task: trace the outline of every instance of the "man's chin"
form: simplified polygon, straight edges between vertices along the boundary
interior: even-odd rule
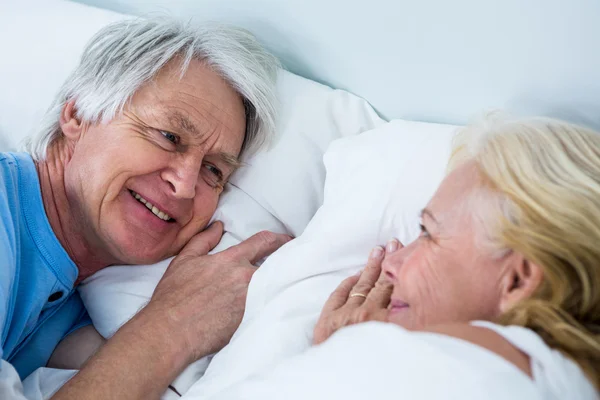
[[[118,252],[120,255],[119,259],[121,264],[128,265],[151,265],[172,257],[174,254],[172,250],[164,250],[155,248],[141,248],[138,246],[134,248],[130,247],[121,247]]]
[[[158,255],[154,254],[148,255],[138,255],[127,258],[127,264],[134,265],[150,265],[158,263],[173,256],[173,254],[169,253],[163,253]]]
[[[117,225],[106,240],[108,250],[119,260],[119,264],[128,265],[146,265],[155,264],[179,253],[183,246],[179,237],[173,237],[169,235],[165,237],[156,237],[152,235],[146,235],[136,230],[128,229],[117,229]]]

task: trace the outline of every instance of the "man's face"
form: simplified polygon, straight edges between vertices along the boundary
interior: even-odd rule
[[[193,235],[204,229],[215,211],[223,186],[235,168],[245,135],[245,111],[241,97],[217,74],[198,61],[192,61],[184,77],[180,79],[180,63],[173,62],[165,67],[154,80],[141,88],[125,108],[123,114],[104,125],[83,126],[77,138],[71,142],[71,157],[65,167],[65,186],[72,213],[88,244],[109,254],[119,263],[130,264],[153,263],[177,253]]]

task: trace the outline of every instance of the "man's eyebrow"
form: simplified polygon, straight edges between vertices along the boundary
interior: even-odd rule
[[[421,210],[420,215],[422,218],[425,214],[426,215],[432,219],[436,224],[439,224],[434,215],[429,209],[425,208]]]
[[[199,130],[189,118],[184,114],[178,111],[174,110],[174,111],[169,112],[168,117],[169,122],[179,129],[193,135],[199,135]]]
[[[170,112],[168,116],[169,121],[173,124],[178,128],[194,135],[199,135],[199,130],[188,117],[180,112],[175,110]],[[221,152],[216,155],[221,161],[228,165],[232,172],[236,170],[241,167],[242,163],[237,156],[225,152]]]
[[[237,156],[227,153],[223,152],[219,152],[218,155],[219,159],[223,162],[228,165],[232,172],[236,170],[242,166],[242,163]]]

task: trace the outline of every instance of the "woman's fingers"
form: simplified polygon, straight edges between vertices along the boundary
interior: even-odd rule
[[[354,305],[359,305],[363,303],[378,279],[381,272],[381,264],[384,254],[384,249],[380,246],[376,246],[371,252],[366,266],[362,272],[359,279],[350,292],[347,303]]]
[[[324,306],[322,311],[322,315],[330,313],[338,309],[344,305],[348,299],[350,292],[355,285],[359,279],[359,275],[355,275],[345,279],[336,289],[330,296]]]
[[[393,285],[382,270],[380,270],[380,275],[373,289],[369,293],[366,300],[371,303],[379,307],[386,308],[389,304],[391,295],[393,291]],[[390,254],[402,248],[403,246],[397,239],[393,238],[386,244],[386,255]]]
[[[393,292],[393,284],[389,280],[383,271],[382,271],[379,278],[376,283],[373,289],[369,293],[366,300],[367,301],[379,307],[385,308],[389,305],[392,292]]]

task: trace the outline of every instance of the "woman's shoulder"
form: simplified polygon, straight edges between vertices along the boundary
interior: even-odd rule
[[[484,321],[475,321],[470,324],[451,324],[435,326],[425,330],[429,332],[442,334],[466,341],[484,348],[496,354],[514,365],[530,377],[544,398],[554,399],[567,398],[594,399],[600,398],[596,391],[577,364],[560,352],[551,348],[532,330],[518,326],[504,326]]]
[[[529,355],[521,350],[499,333],[485,326],[481,326],[478,324],[462,324],[456,323],[454,324],[446,324],[433,326],[423,330],[428,332],[441,334],[466,341],[484,348],[495,353],[514,365],[531,378],[533,379]]]

